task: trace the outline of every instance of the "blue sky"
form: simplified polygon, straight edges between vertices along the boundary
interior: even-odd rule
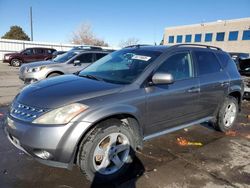
[[[73,31],[77,29],[81,23],[86,22],[91,23],[93,29],[97,36],[103,39],[111,45],[117,46],[120,41],[132,37],[139,38],[141,43],[153,43],[155,40],[158,44],[162,39],[164,28],[169,26],[182,25],[220,20],[250,17],[250,0],[136,0],[125,0],[121,1],[117,0],[55,0],[0,0],[0,36],[7,32],[11,25],[18,25],[22,27],[28,35],[30,34],[29,15],[29,7],[33,6],[34,36],[34,40],[39,41],[56,42],[69,43]]]

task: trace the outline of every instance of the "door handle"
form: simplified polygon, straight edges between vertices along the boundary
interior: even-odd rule
[[[198,87],[194,87],[192,88],[191,88],[187,90],[189,94],[190,93],[199,93],[200,92],[200,88]]]

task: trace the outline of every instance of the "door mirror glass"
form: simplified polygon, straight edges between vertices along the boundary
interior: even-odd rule
[[[170,84],[172,84],[174,82],[174,78],[173,78],[172,74],[157,72],[159,73],[155,73],[152,78],[152,83],[155,85]]]
[[[81,63],[80,60],[74,60],[73,63],[75,66],[78,65],[82,64]]]

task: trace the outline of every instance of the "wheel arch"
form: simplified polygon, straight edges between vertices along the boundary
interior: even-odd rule
[[[133,115],[129,113],[117,113],[107,116],[103,117],[92,123],[81,135],[77,142],[76,149],[75,147],[75,152],[73,157],[75,165],[76,164],[78,164],[78,160],[77,159],[78,153],[81,143],[85,137],[89,132],[93,130],[96,125],[104,121],[106,121],[112,119],[117,119],[128,126],[133,132],[135,134],[137,149],[142,149],[143,145],[143,130],[141,125],[140,127],[140,124],[137,118]]]
[[[237,91],[231,91],[228,95],[228,96],[233,97],[237,100],[239,106],[239,110],[241,110],[241,106],[242,96],[241,92],[236,90]]]
[[[61,71],[55,70],[57,71],[54,71],[47,73],[46,78],[50,77],[48,76],[54,73],[56,73],[61,75],[65,74]]]

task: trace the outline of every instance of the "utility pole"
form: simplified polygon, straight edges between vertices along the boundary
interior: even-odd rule
[[[33,41],[33,25],[32,12],[32,7],[30,7],[30,21],[31,35],[31,41]]]

